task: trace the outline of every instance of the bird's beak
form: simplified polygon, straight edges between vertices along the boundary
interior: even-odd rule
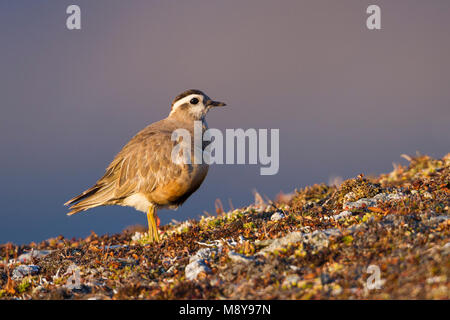
[[[213,107],[217,107],[226,106],[226,103],[218,101],[208,100],[206,104],[206,106]]]

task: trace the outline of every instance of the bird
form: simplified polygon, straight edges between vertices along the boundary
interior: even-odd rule
[[[176,96],[172,102],[169,115],[165,118],[149,125],[136,134],[117,154],[106,169],[104,175],[90,188],[63,204],[69,207],[68,216],[97,207],[115,205],[132,207],[147,214],[148,226],[147,238],[150,243],[160,241],[158,228],[161,223],[156,211],[162,208],[176,209],[186,201],[200,186],[208,173],[209,165],[203,161],[172,161],[172,151],[178,141],[172,141],[172,133],[178,129],[186,129],[192,138],[191,153],[195,154],[194,131],[194,122],[201,121],[203,134],[208,128],[205,118],[211,108],[227,106],[224,102],[212,100],[204,93],[197,89],[189,89]],[[202,151],[209,143],[202,141]]]

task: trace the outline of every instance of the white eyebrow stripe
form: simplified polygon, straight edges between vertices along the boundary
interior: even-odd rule
[[[179,100],[173,105],[172,110],[173,111],[178,107],[182,105],[187,102],[188,102],[193,98],[195,97],[199,99],[200,102],[201,100],[201,95],[197,94],[191,94]]]

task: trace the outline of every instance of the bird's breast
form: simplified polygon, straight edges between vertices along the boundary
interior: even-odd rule
[[[190,195],[198,189],[204,180],[208,172],[209,166],[206,164],[191,164],[189,165],[180,165],[180,175],[176,178],[166,182],[168,183],[158,185],[152,193],[149,196],[150,201],[161,206],[176,205],[183,203]]]

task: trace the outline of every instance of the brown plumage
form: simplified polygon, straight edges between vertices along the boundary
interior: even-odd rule
[[[194,121],[202,121],[204,131],[207,127],[204,117],[210,108],[225,105],[224,103],[213,101],[199,90],[188,90],[176,97],[172,104],[172,110],[167,118],[149,125],[133,137],[116,156],[107,168],[105,173],[94,186],[64,204],[70,206],[70,215],[99,206],[114,205],[130,206],[147,213],[149,221],[149,233],[151,241],[159,239],[154,220],[158,220],[155,209],[163,207],[176,207],[180,205],[194,192],[200,187],[208,172],[208,165],[204,163],[200,164],[188,163],[175,164],[171,159],[172,151],[178,141],[172,141],[172,132],[177,129],[186,129],[191,135],[191,154],[194,155]]]

